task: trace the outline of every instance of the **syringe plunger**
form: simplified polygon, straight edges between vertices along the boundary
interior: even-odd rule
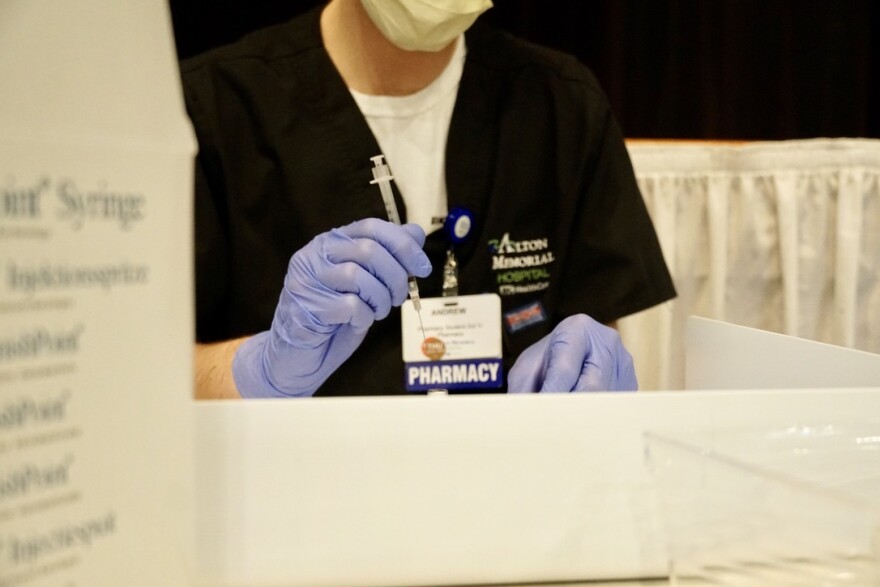
[[[393,178],[388,165],[384,163],[384,155],[379,155],[371,158],[374,164],[372,172],[374,178],[370,183],[379,185],[383,201],[389,221],[400,226],[401,223],[399,215],[390,185],[390,182]]]

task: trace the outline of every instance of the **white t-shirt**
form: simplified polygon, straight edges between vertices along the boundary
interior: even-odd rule
[[[407,211],[407,221],[418,224],[429,233],[440,226],[431,220],[447,215],[447,196],[445,176],[445,151],[449,127],[466,55],[464,36],[460,34],[450,62],[437,79],[420,91],[406,96],[373,96],[350,90],[378,142],[405,202]]]

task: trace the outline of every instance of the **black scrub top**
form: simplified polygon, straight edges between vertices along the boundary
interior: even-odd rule
[[[459,294],[498,293],[511,324],[537,303],[547,319],[503,330],[505,373],[522,350],[551,331],[561,319],[580,312],[606,323],[672,298],[676,294],[636,181],[621,133],[594,76],[574,57],[528,43],[477,22],[466,34],[467,55],[445,151],[448,207],[464,206],[473,212],[475,223],[468,241],[455,247],[460,273]],[[387,218],[379,190],[371,182],[371,158],[382,151],[322,44],[318,8],[289,22],[253,33],[240,41],[181,63],[187,109],[199,142],[195,198],[197,341],[212,343],[269,329],[291,255],[319,233],[367,217]],[[325,383],[315,395],[367,395],[404,393],[399,308],[373,325],[361,347]],[[440,295],[447,240],[440,230],[429,235],[425,248],[434,266],[432,276],[419,282],[422,298]],[[394,186],[398,207],[405,222],[405,206]]]

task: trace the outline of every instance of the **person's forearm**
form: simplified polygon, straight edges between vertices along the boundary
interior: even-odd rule
[[[236,386],[232,373],[232,361],[239,346],[247,337],[209,344],[197,343],[195,349],[195,399],[237,399],[241,397]]]

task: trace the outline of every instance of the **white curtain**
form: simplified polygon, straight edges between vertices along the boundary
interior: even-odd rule
[[[722,143],[629,141],[628,146],[638,181],[653,221],[679,295],[674,301],[621,320],[619,331],[635,358],[641,389],[681,389],[684,385],[684,331],[686,316],[697,315],[815,340],[880,353],[880,139],[813,139],[781,142]]]

